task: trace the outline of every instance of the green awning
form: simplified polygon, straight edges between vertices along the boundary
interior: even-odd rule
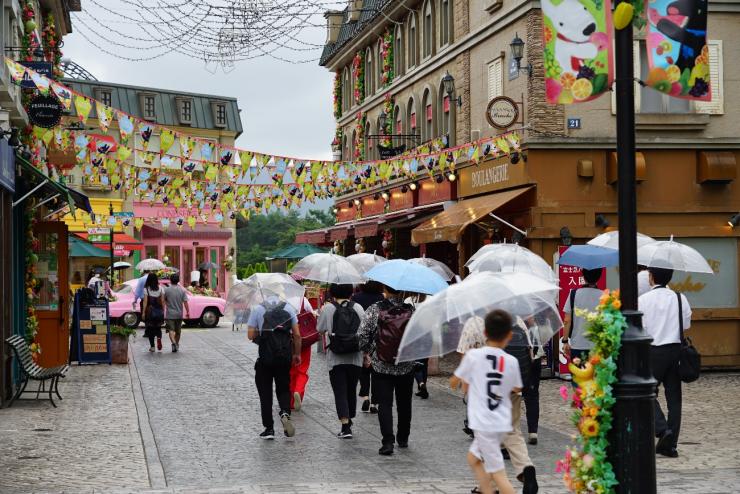
[[[25,195],[21,197],[24,199],[33,191],[38,193],[37,197],[41,197],[42,201],[56,198],[68,204],[70,208],[70,212],[74,217],[76,206],[92,214],[92,209],[88,197],[80,192],[73,190],[45,175],[24,158],[17,154],[16,159],[21,168],[21,172],[25,179],[27,186]]]
[[[99,248],[90,243],[83,240],[73,235],[69,235],[68,239],[69,241],[69,257],[81,257],[104,258],[110,258],[110,252]]]
[[[294,244],[275,252],[266,258],[266,260],[281,259],[300,259],[314,253],[324,253],[328,251],[326,249],[322,249],[314,245],[302,243],[303,244]]]

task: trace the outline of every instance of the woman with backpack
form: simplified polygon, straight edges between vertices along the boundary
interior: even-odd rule
[[[156,274],[150,272],[145,280],[144,289],[144,296],[142,308],[142,318],[145,324],[145,336],[148,337],[150,344],[149,352],[155,352],[155,337],[157,341],[157,350],[162,351],[162,331],[161,327],[164,322],[164,292],[161,288]]]
[[[373,372],[373,391],[378,401],[379,408],[378,414],[382,437],[382,446],[379,450],[379,455],[393,455],[395,442],[401,448],[407,448],[410,433],[415,362],[395,362],[402,336],[414,310],[412,305],[404,303],[401,292],[384,286],[385,300],[371,306],[366,312],[359,330],[360,348],[370,355]],[[395,394],[398,419],[397,432],[394,436],[392,408]]]
[[[352,295],[353,289],[352,285],[342,285],[332,284],[329,288],[329,293],[333,300],[322,307],[317,326],[318,332],[329,334],[329,343],[326,357],[331,386],[334,393],[337,415],[342,427],[337,437],[343,439],[349,439],[353,437],[351,426],[356,413],[357,397],[356,399],[357,386],[363,362],[363,356],[359,346],[358,330],[365,312],[360,305],[349,300]]]

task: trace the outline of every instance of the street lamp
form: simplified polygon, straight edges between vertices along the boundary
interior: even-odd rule
[[[608,219],[603,215],[602,214],[598,214],[595,218],[595,225],[600,228],[605,229],[609,227],[610,223]]]
[[[525,42],[522,39],[518,37],[518,33],[515,33],[515,38],[511,41],[510,46],[513,59],[516,61],[517,72],[522,71],[521,62],[523,55]],[[530,61],[524,68],[530,78],[532,75],[533,67]]]
[[[443,89],[445,93],[452,102],[453,99],[453,95],[456,91],[454,79],[452,75],[447,71],[445,75],[442,79]],[[462,107],[462,96],[458,96],[456,100],[458,107]]]
[[[740,213],[738,213],[734,215],[728,220],[728,225],[732,228],[734,228],[740,225]]]
[[[382,110],[378,118],[378,125],[379,123],[381,133],[385,134],[387,121],[387,114],[383,111]]]

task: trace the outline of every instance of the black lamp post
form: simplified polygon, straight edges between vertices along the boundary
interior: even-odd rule
[[[110,277],[109,282],[112,286],[114,274],[114,245],[113,241],[114,237],[114,225],[111,225],[109,220],[110,232],[109,242],[110,252]],[[109,216],[113,218],[113,210],[112,203],[109,203]]]
[[[454,77],[447,71],[445,75],[442,79],[442,83],[444,92],[452,102],[453,98],[453,94],[456,92]],[[456,101],[458,107],[462,107],[463,102],[462,100],[462,96],[457,96]]]
[[[378,118],[378,123],[380,127],[379,132],[381,134],[386,134],[387,124],[387,114],[383,111],[382,110]]]
[[[518,33],[515,33],[515,38],[511,41],[510,46],[512,57],[516,62],[517,72],[519,72],[522,70],[521,63],[524,53],[524,47],[525,43],[520,37],[519,39]],[[532,75],[533,67],[530,61],[524,68],[530,78]]]
[[[621,494],[633,493],[656,494],[656,488],[654,406],[656,397],[656,382],[652,374],[650,355],[652,338],[646,334],[642,327],[642,314],[638,311],[637,270],[637,227],[634,105],[633,30],[630,22],[625,28],[615,31],[615,42],[617,126],[618,194],[619,259],[619,273],[622,310],[628,325],[622,337],[622,344],[617,365],[618,380],[614,387],[615,404],[613,410],[613,426],[610,432],[608,455],[618,482],[615,490]],[[618,0],[618,5],[627,0]]]

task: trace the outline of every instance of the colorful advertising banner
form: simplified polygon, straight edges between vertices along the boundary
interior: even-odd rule
[[[592,100],[609,90],[613,80],[611,0],[542,0],[543,17],[544,55],[546,97],[550,104],[568,104]]]
[[[707,0],[650,0],[648,6],[648,27],[647,44],[649,67],[646,84],[654,89],[675,97],[705,101],[711,101],[709,61],[709,50],[707,44]]]

